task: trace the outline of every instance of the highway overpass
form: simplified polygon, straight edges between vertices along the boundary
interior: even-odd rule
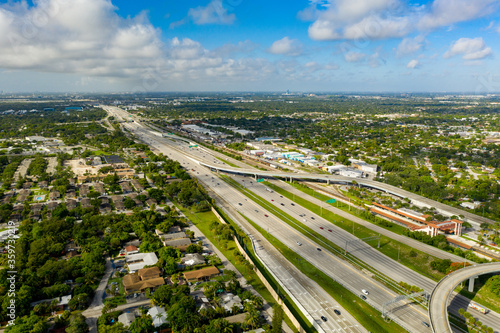
[[[334,183],[339,184],[353,184],[378,190],[397,196],[401,198],[409,198],[413,204],[417,206],[433,207],[437,209],[441,214],[449,216],[456,215],[456,216],[463,215],[468,222],[480,224],[485,222],[491,224],[495,223],[496,221],[483,217],[468,212],[424,197],[388,184],[372,180],[347,177],[335,175],[331,175],[304,173],[297,173],[273,171],[264,171],[256,169],[251,169],[235,168],[224,166],[217,166],[198,161],[200,165],[222,172],[245,175],[251,175],[255,177],[277,178],[310,180],[324,182],[328,184]]]
[[[471,266],[461,269],[450,274],[443,278],[436,286],[431,295],[428,309],[432,328],[434,333],[453,333],[448,319],[448,304],[449,298],[456,286],[465,280],[477,277],[479,275],[490,273],[500,272],[500,263],[490,263]],[[493,327],[496,333],[500,326],[499,322],[497,327]]]

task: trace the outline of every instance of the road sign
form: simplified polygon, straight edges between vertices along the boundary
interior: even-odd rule
[[[335,203],[335,199],[330,199],[325,202],[327,203]]]
[[[265,180],[262,178],[260,179],[258,179],[257,182],[262,182]]]

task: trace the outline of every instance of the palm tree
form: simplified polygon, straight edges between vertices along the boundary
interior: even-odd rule
[[[252,329],[254,329],[254,327],[258,326],[260,320],[258,311],[251,311],[250,313],[249,311],[245,317],[245,323],[246,323],[251,326]]]

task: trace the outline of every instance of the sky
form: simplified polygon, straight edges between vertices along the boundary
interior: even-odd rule
[[[28,1],[0,0],[0,92],[97,92],[216,91],[368,92],[450,92],[484,94],[500,92],[500,0],[430,0],[424,1],[380,0],[185,0],[181,1],[163,0],[32,0]]]

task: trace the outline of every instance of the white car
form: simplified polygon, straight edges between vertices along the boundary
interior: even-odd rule
[[[300,246],[302,245],[302,243],[298,242],[297,241],[297,245]]]
[[[363,289],[362,288],[362,293],[366,295],[370,294],[369,293],[367,290]]]

